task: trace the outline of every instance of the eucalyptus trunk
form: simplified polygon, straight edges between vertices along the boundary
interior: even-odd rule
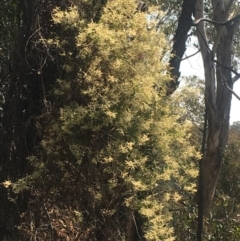
[[[205,215],[209,214],[216,187],[219,177],[223,152],[227,142],[229,126],[230,112],[232,93],[229,89],[233,89],[233,81],[231,73],[232,48],[233,38],[239,23],[234,21],[224,24],[219,24],[228,21],[228,13],[230,8],[234,1],[230,0],[227,6],[225,8],[223,0],[212,0],[213,15],[214,19],[209,22],[215,25],[216,32],[212,49],[211,49],[206,35],[205,28],[206,19],[204,19],[203,13],[204,5],[203,0],[198,0],[195,7],[195,17],[197,24],[197,34],[204,66],[205,82],[205,99],[208,129],[208,133],[205,146],[205,150],[200,165],[200,172],[202,191],[202,197],[200,197],[203,202],[203,211]]]

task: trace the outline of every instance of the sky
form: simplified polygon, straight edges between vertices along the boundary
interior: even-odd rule
[[[200,77],[200,78],[204,78],[204,73],[201,55],[199,53],[192,57],[182,61],[180,67],[181,75],[184,76],[196,75]],[[230,123],[232,124],[233,122],[240,121],[240,102],[234,95],[232,98],[232,105],[230,115]],[[234,85],[234,92],[240,96],[240,78]],[[194,48],[189,47],[186,51],[186,52],[184,57],[188,56],[196,52],[196,49]]]

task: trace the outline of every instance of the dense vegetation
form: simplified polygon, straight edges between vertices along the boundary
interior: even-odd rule
[[[0,176],[0,240],[78,240],[85,241],[190,240],[196,240],[199,197],[200,196],[198,174],[204,151],[206,128],[206,101],[205,82],[191,75],[182,87],[178,88],[179,69],[178,55],[185,51],[177,51],[179,35],[187,33],[192,24],[188,24],[183,32],[179,31],[183,14],[187,1],[183,1],[183,5],[167,1],[136,4],[135,0],[95,1],[36,1],[4,0],[0,10],[0,22],[2,34],[0,38]],[[216,193],[214,205],[209,216],[205,216],[205,240],[238,240],[240,236],[238,209],[240,205],[238,167],[240,124],[236,122],[230,129],[229,141],[223,157],[222,173]],[[171,46],[172,35],[175,42]],[[180,43],[186,45],[187,35],[185,41]],[[180,22],[176,29],[176,21]]]

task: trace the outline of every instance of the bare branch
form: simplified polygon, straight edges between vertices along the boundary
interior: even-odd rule
[[[237,95],[236,92],[234,92],[232,88],[230,88],[223,74],[221,72],[221,74],[223,81],[222,82],[225,87],[240,101],[240,96]]]
[[[234,22],[240,19],[240,14],[238,15],[233,18],[229,20],[224,22],[216,21],[211,19],[205,18],[201,18],[193,22],[193,26],[195,26],[202,22],[208,22],[213,24],[217,24],[222,26],[226,26],[233,22]]]
[[[233,73],[235,74],[234,80],[236,81],[239,77],[240,79],[240,74],[236,71],[230,67],[228,66],[226,66],[218,62],[217,60],[213,59],[212,61],[216,63],[218,65],[224,68],[228,69]]]
[[[237,95],[236,92],[235,92],[229,87],[227,83],[225,83],[226,88],[240,101],[240,96]]]
[[[199,49],[198,51],[188,56],[185,54],[186,57],[181,59],[183,60],[182,61],[192,57],[199,53],[200,51]]]

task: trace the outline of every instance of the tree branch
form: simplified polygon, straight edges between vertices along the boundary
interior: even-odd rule
[[[227,89],[240,101],[240,96],[237,95],[236,92],[235,92],[230,88],[226,82],[225,80],[224,83],[224,84]]]
[[[182,61],[192,57],[199,53],[201,51],[199,50],[194,53],[188,56],[185,54],[187,56],[184,58],[182,58]]]
[[[222,82],[225,87],[240,101],[240,96],[237,95],[236,92],[234,92],[232,88],[230,88],[223,74],[221,73],[223,80]]]
[[[226,68],[230,70],[231,72],[235,74],[234,78],[233,79],[233,83],[237,81],[240,77],[240,75],[237,71],[232,68],[228,66],[226,66],[220,63],[216,60],[215,60],[211,49],[210,49],[206,39],[205,35],[203,35],[203,34],[198,27],[197,28],[199,35],[204,43],[207,50],[211,53],[212,57],[212,61],[218,65],[224,68]]]
[[[216,21],[211,19],[205,18],[201,18],[193,22],[193,26],[195,26],[202,22],[208,22],[213,24],[217,24],[222,26],[226,26],[233,22],[234,22],[240,19],[240,14],[238,15],[233,18],[229,20],[224,22]]]
[[[236,74],[235,75],[233,79],[234,81],[233,84],[239,77],[240,79],[240,74],[236,71],[230,67],[228,66],[226,66],[218,62],[217,60],[213,59],[212,61],[216,63],[218,65],[224,68],[229,69],[232,73]]]

